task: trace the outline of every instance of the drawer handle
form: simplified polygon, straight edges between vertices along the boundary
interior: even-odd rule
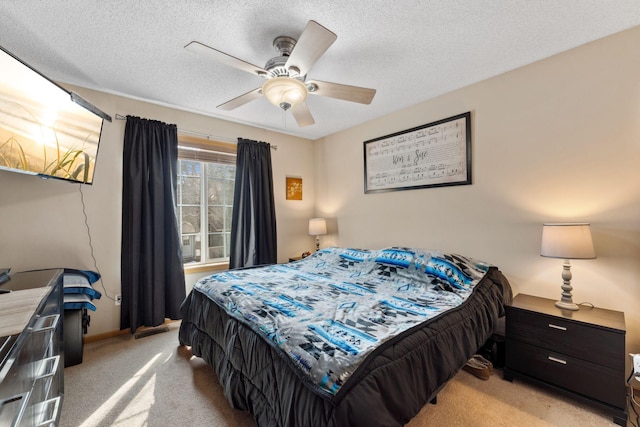
[[[58,413],[60,408],[60,396],[47,400],[39,404],[39,406],[36,410],[37,418],[41,419],[37,426],[40,427],[47,427],[56,422],[58,417]]]
[[[560,326],[553,324],[551,324],[547,325],[551,328],[563,331],[566,331],[567,329],[566,327]]]
[[[555,357],[549,356],[548,355],[548,360],[565,365],[567,364],[567,361],[565,360],[560,359]]]
[[[59,314],[55,314],[37,319],[37,320],[33,328],[33,332],[42,332],[46,331],[55,330],[60,316]]]
[[[37,376],[36,374],[36,380],[41,379],[51,377],[56,373],[58,369],[60,355],[50,357],[42,360]]]

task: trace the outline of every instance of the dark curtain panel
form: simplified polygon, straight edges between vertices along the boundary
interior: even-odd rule
[[[156,326],[162,324],[166,318],[180,319],[179,307],[185,298],[185,281],[182,261],[181,246],[175,206],[177,179],[177,126],[156,121],[127,116],[124,138],[123,163],[121,268],[122,299],[120,329],[130,328],[133,334],[139,326]]]
[[[239,138],[237,149],[236,171],[232,220],[230,250],[230,268],[246,267],[267,264],[274,264],[277,260],[276,221],[274,199],[270,144],[263,142],[252,141]]]

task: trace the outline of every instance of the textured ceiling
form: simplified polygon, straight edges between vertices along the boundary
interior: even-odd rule
[[[251,1],[171,0],[139,1],[2,0],[0,4],[0,45],[53,80],[125,96],[312,139],[316,139],[370,120],[625,29],[640,25],[640,1],[636,0],[381,0],[336,1],[294,0]],[[185,50],[184,45],[196,40],[261,67],[276,54],[271,41],[280,34],[298,38],[309,20],[314,20],[337,34],[337,40],[311,69],[307,78],[378,89],[370,106],[312,95],[306,100],[317,124],[299,128],[290,112],[284,113],[263,97],[232,111],[221,111],[215,106],[262,85],[261,78]],[[123,112],[105,111],[111,115]]]

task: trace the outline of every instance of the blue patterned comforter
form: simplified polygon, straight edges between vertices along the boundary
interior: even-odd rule
[[[362,360],[376,348],[396,336],[463,303],[486,273],[489,265],[458,255],[406,248],[394,248],[372,251],[328,247],[298,262],[256,268],[235,270],[212,275],[197,282],[195,288],[223,307],[232,316],[241,320],[263,335],[298,367],[310,381],[329,394],[335,394],[357,368]]]

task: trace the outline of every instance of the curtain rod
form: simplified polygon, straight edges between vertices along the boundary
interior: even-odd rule
[[[192,135],[220,141],[225,142],[233,143],[237,143],[237,141],[227,137],[212,135],[200,132],[194,131],[178,128],[178,131],[181,133],[191,134]],[[126,116],[116,113],[115,116],[116,120],[126,120]],[[270,144],[270,148],[277,150],[279,146]]]

